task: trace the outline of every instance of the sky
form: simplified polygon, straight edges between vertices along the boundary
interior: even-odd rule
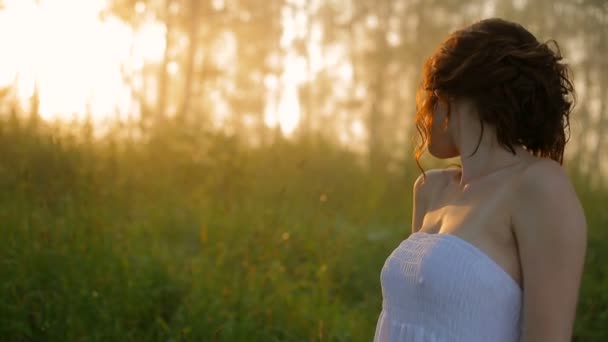
[[[130,26],[114,17],[101,18],[100,14],[106,6],[106,0],[4,0],[4,9],[0,11],[0,44],[3,48],[0,66],[0,87],[15,84],[19,99],[26,103],[37,87],[40,100],[40,115],[45,119],[63,119],[84,118],[87,113],[91,113],[94,122],[99,123],[109,119],[137,115],[137,108],[124,81],[124,74],[135,73],[147,63],[160,62],[165,46],[164,36],[165,28],[163,24],[149,19],[135,32]],[[298,124],[300,111],[297,95],[297,84],[306,80],[306,76],[301,71],[303,58],[288,54],[285,58],[286,71],[279,79],[268,78],[265,83],[269,91],[268,103],[265,113],[265,123],[270,126],[279,125],[286,134],[292,132]],[[289,44],[298,35],[297,24],[293,14],[286,13],[283,20],[287,25],[280,44]],[[139,12],[145,12],[145,5],[141,2],[135,7]],[[169,65],[169,73],[176,72],[177,66]],[[313,58],[319,59],[318,51],[313,50]],[[315,63],[318,70],[321,64]]]

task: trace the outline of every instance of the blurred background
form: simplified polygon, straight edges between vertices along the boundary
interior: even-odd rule
[[[556,39],[573,70],[578,103],[571,117],[571,136],[564,164],[585,207],[589,228],[589,245],[575,328],[575,341],[608,341],[608,153],[608,1],[602,0],[274,0],[256,1],[234,0],[0,0],[0,336],[6,341],[371,341],[381,306],[380,271],[386,257],[411,232],[411,185],[420,172],[413,163],[415,95],[423,62],[449,32],[484,17],[497,16],[522,23],[541,40]],[[421,160],[425,169],[447,166],[459,159],[439,161],[427,155]]]

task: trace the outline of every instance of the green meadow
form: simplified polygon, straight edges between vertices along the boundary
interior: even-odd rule
[[[14,118],[2,121],[0,136],[0,333],[3,341],[371,341],[381,305],[379,273],[385,258],[410,231],[411,184],[419,172],[409,159],[391,171],[366,169],[357,155],[320,140],[280,140],[269,146],[252,148],[233,137],[202,132],[178,133],[168,130],[158,137],[137,142],[114,135],[100,141],[64,130],[35,128]],[[589,226],[589,246],[575,329],[575,341],[604,341],[608,339],[608,286],[607,191],[592,190],[571,171],[587,214]]]

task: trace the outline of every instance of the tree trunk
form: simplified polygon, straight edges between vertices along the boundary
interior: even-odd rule
[[[172,0],[165,0],[165,23],[166,27],[165,34],[165,48],[158,75],[157,105],[157,114],[160,121],[163,122],[166,117],[167,96],[168,88],[168,81],[167,70],[170,59],[171,38],[172,28],[172,20],[171,9]]]
[[[386,39],[387,30],[386,23],[388,21],[390,14],[388,10],[389,6],[386,1],[376,4],[379,8],[378,13],[378,26],[375,33],[376,51],[374,58],[373,76],[371,87],[370,86],[372,101],[368,115],[368,148],[369,166],[375,169],[383,166],[385,162],[385,158],[382,139],[383,111],[383,102],[385,99],[385,80],[387,65],[390,58],[389,55],[390,51]]]
[[[599,30],[592,34],[598,34],[595,49],[597,53],[592,55],[594,59],[591,68],[597,68],[597,73],[598,77],[597,84],[598,89],[597,93],[599,104],[599,110],[597,123],[593,127],[597,136],[597,141],[592,151],[591,166],[589,171],[592,176],[592,181],[595,188],[600,190],[603,184],[603,146],[605,143],[605,127],[608,122],[606,116],[607,105],[606,100],[608,85],[606,78],[601,71],[605,69],[608,65],[604,57],[606,52],[607,36],[605,30]],[[604,13],[599,23],[600,27],[607,27],[606,15]],[[595,56],[600,56],[599,58]]]
[[[199,27],[198,22],[198,16],[199,0],[190,0],[189,3],[190,8],[189,29],[188,33],[189,39],[189,48],[185,68],[183,95],[183,97],[180,109],[178,115],[180,115],[182,119],[187,119],[189,108],[190,110],[190,99],[192,95],[192,88],[195,60],[198,47],[198,31]]]

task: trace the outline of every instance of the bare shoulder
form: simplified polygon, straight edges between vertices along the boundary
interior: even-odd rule
[[[547,199],[551,196],[557,196],[562,199],[570,201],[579,201],[573,185],[565,169],[557,162],[551,159],[541,158],[529,165],[524,171],[516,189],[518,194],[518,201],[531,197],[537,199],[543,198]]]
[[[520,234],[535,234],[529,229],[530,223],[538,223],[533,226],[535,231],[559,227],[572,230],[563,234],[584,234],[584,229],[586,225],[584,211],[575,189],[565,169],[556,161],[544,158],[536,161],[529,165],[521,175],[521,179],[516,186],[513,204],[513,218],[515,223],[519,222],[521,227],[526,227],[525,231],[520,229]],[[568,225],[557,225],[558,221],[562,223],[568,223]],[[519,225],[515,225],[516,230]]]
[[[424,217],[430,204],[438,190],[444,187],[449,180],[449,177],[455,175],[453,170],[448,169],[433,169],[425,171],[426,177],[424,174],[420,174],[414,183],[413,190],[412,230],[413,233],[421,229]]]
[[[570,183],[567,174],[562,166],[554,160],[545,158],[539,158],[527,167],[522,175],[522,180],[529,186],[535,184],[543,185],[549,183]]]
[[[426,179],[423,174],[419,175],[414,183],[414,193],[426,198],[430,197],[436,190],[445,186],[451,177],[455,177],[459,170],[451,168],[453,169],[434,169],[426,170]]]

